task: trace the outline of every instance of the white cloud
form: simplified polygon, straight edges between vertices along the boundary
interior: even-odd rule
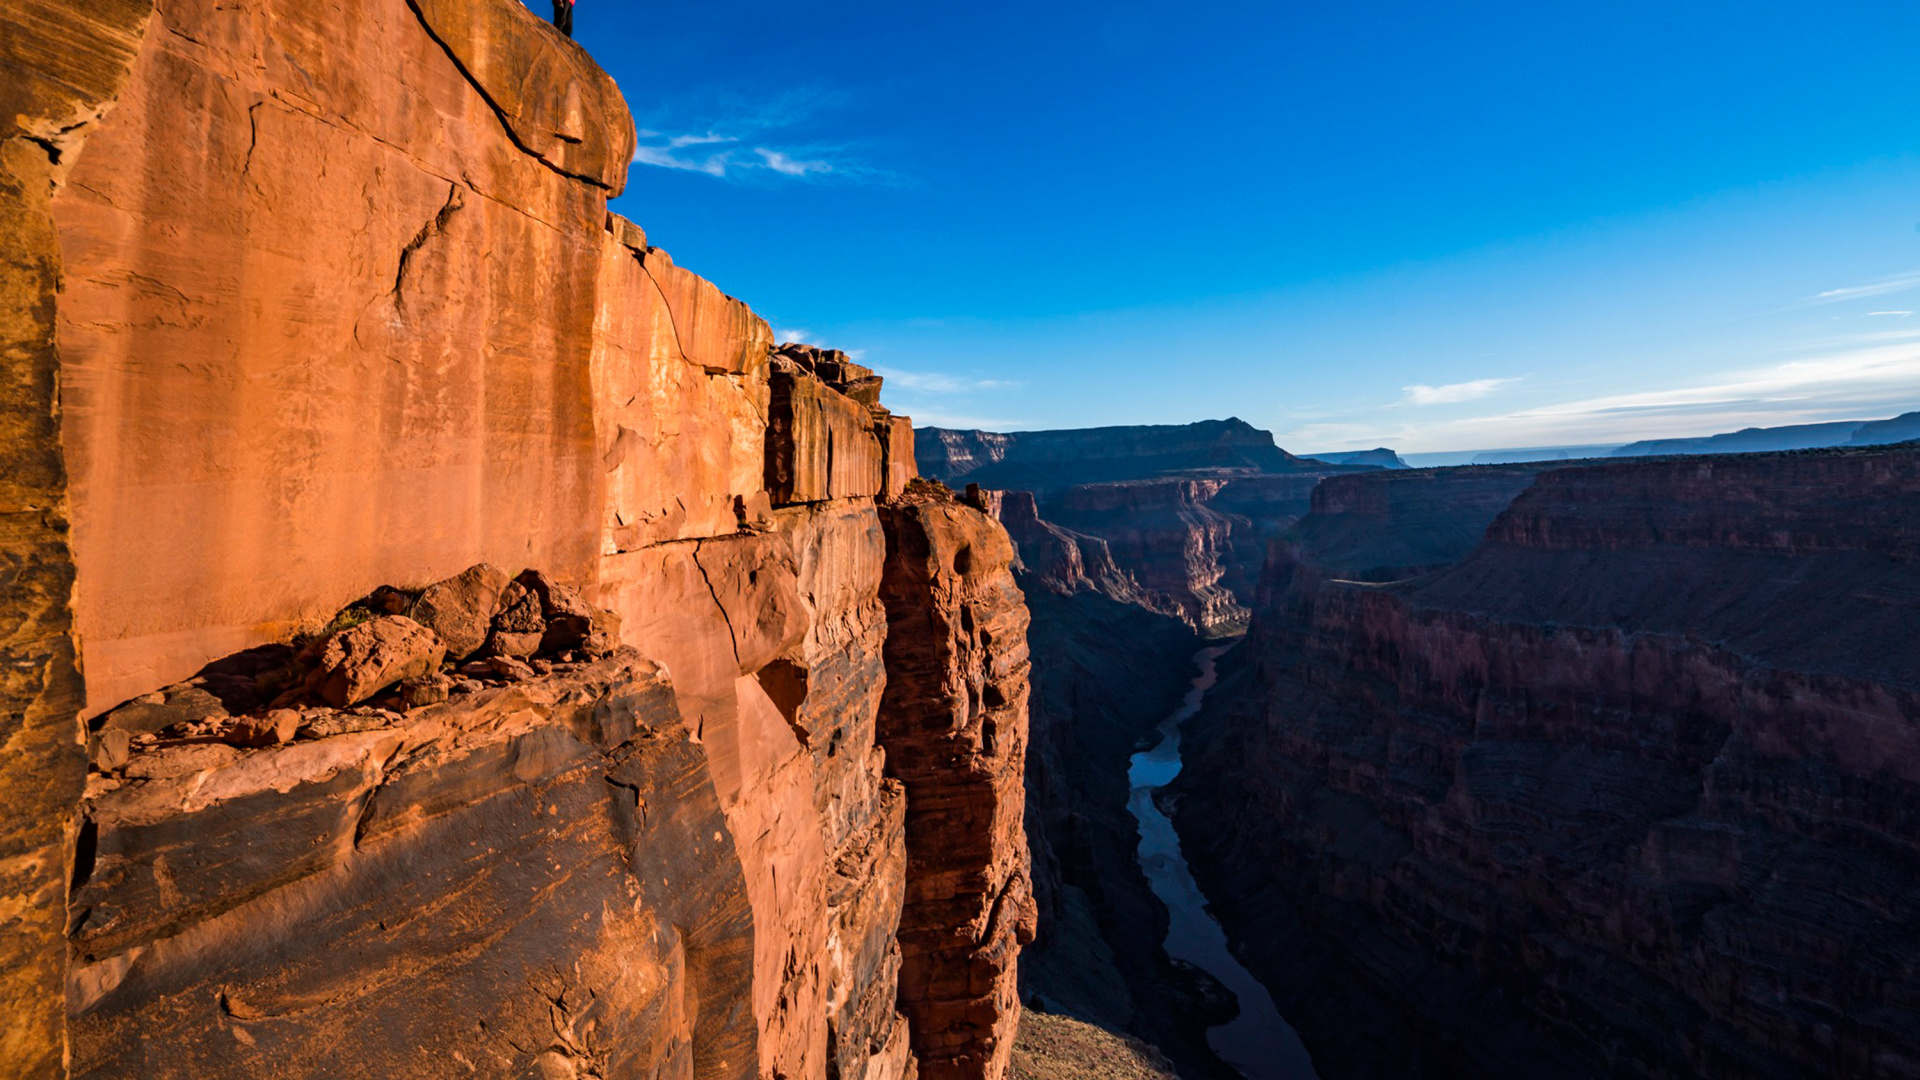
[[[1403,387],[1406,401],[1416,405],[1430,405],[1451,404],[1475,400],[1489,395],[1510,384],[1521,381],[1517,378],[1490,378],[1436,386],[1417,384]]]
[[[837,94],[800,87],[753,106],[734,101],[715,102],[704,114],[681,112],[679,119],[669,119],[663,111],[653,122],[640,128],[633,161],[637,164],[694,172],[732,181],[795,179],[812,182],[893,183],[896,176],[858,161],[847,144],[814,142],[796,136],[802,129],[819,127],[814,118],[843,104]]]
[[[835,171],[830,163],[820,160],[798,160],[782,152],[762,147],[755,147],[755,152],[763,159],[765,167],[787,176],[802,177],[812,173],[827,173]]]
[[[688,155],[679,153],[691,147],[722,145],[738,141],[729,137],[712,134],[668,136],[655,131],[643,130],[638,132],[639,141],[633,159],[634,163],[666,168],[698,172],[717,177],[725,177],[733,153],[731,149],[700,155]]]
[[[948,412],[937,408],[914,408],[910,414],[917,428],[936,427],[965,430],[974,429],[993,431],[1004,431],[1024,428],[1028,422],[1024,420]]]
[[[809,337],[809,331],[796,329],[775,330],[776,340],[783,343],[787,342],[805,344]]]
[[[1016,381],[992,379],[970,379],[938,373],[920,373],[887,368],[877,368],[878,373],[886,379],[889,385],[900,389],[940,395],[964,394],[1016,388],[1024,384]]]
[[[1867,313],[1870,316],[1909,317],[1915,313],[1910,310],[1888,310],[1886,311],[1876,311]]]
[[[1699,384],[1595,397],[1402,429],[1399,448],[1417,451],[1534,446],[1621,443],[1647,438],[1709,435],[1750,426],[1769,426],[1884,417],[1914,408],[1920,400],[1920,342],[1909,339],[1881,343],[1830,345],[1805,358],[1727,373]]]
[[[1830,304],[1906,291],[1920,286],[1920,272],[1909,272],[1865,284],[1832,289],[1819,293],[1807,302],[1814,304]]]

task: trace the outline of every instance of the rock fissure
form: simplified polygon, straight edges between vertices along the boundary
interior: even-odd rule
[[[421,9],[418,0],[407,0],[408,6],[415,16],[421,29],[443,52],[474,92],[489,108],[499,123],[501,132],[519,150],[560,176],[604,190],[612,190],[612,186],[599,177],[568,170],[527,145],[515,130],[509,115],[449,43],[436,32],[427,16]]]

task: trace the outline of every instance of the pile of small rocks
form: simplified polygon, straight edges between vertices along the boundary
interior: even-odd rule
[[[88,745],[96,770],[113,773],[141,749],[190,743],[218,743],[250,749],[380,727],[400,719],[405,712],[498,685],[529,679],[604,657],[620,646],[620,617],[588,603],[577,593],[531,568],[513,577],[490,564],[478,564],[458,575],[413,591],[385,585],[339,613],[323,630],[288,643],[260,646],[213,662],[190,680],[126,702],[95,720]]]

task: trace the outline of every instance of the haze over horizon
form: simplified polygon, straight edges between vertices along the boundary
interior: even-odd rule
[[[1546,9],[1516,4],[1209,5],[1176,13],[1139,3],[915,11],[847,1],[797,8],[760,3],[625,9],[588,0],[579,13],[579,39],[622,84],[643,137],[627,193],[614,207],[648,227],[653,242],[765,312],[783,336],[850,350],[889,377],[888,403],[924,424],[1009,430],[1191,421],[1237,415],[1302,452],[1389,446],[1409,452],[1602,443],[1899,414],[1920,404],[1920,158],[1912,139],[1920,81],[1910,63],[1920,9],[1881,2],[1814,14],[1784,3]]]

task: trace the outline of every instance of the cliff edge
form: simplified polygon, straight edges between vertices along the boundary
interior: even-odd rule
[[[1025,745],[1024,611],[997,523],[968,506],[894,510],[913,476],[910,422],[880,406],[880,380],[837,353],[777,345],[765,320],[670,258],[606,203],[624,187],[634,127],[617,87],[580,49],[513,0],[28,2],[0,14],[0,339],[15,375],[0,398],[3,714],[0,793],[16,810],[0,828],[0,1071],[19,1076],[317,1076],[1001,1077],[1019,1012],[1010,970],[1032,916],[1017,786]],[[927,576],[892,553],[951,534],[983,556]],[[589,651],[552,636],[574,625],[606,636]],[[981,818],[940,812],[947,798],[996,809]]]

